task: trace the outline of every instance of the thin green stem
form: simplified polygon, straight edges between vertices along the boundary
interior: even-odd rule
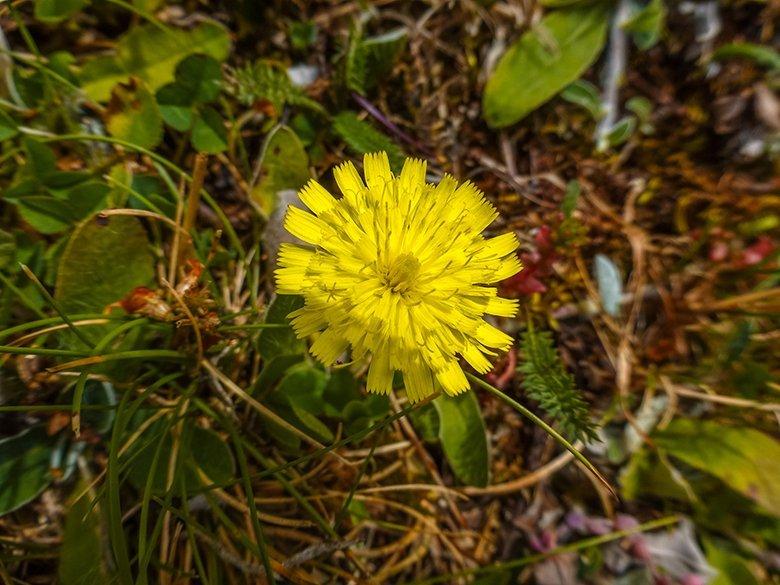
[[[19,263],[20,268],[24,273],[33,283],[37,287],[44,298],[68,326],[71,330],[87,347],[94,348],[94,343],[81,331],[77,328],[63,310],[59,304],[40,281],[34,273],[24,263]]]
[[[13,292],[20,301],[37,315],[42,318],[45,317],[45,313],[31,302],[17,286],[6,276],[0,271],[0,279],[7,288]]]
[[[617,495],[615,491],[606,479],[589,460],[566,439],[547,423],[527,408],[495,387],[476,376],[467,372],[466,376],[477,385],[497,397],[534,423],[540,427],[562,446],[566,449],[588,470],[617,498]]]
[[[647,522],[627,529],[585,539],[557,547],[549,551],[525,557],[512,561],[497,563],[484,567],[475,568],[446,575],[441,575],[430,579],[405,583],[404,585],[432,585],[445,582],[454,582],[457,578],[481,573],[505,571],[536,563],[552,557],[566,553],[576,552],[609,543],[639,533],[654,530],[675,524],[680,521],[680,517],[675,515],[665,517]]]
[[[39,355],[65,357],[82,357],[90,355],[85,351],[79,351],[44,348],[38,348],[14,346],[0,345],[0,354],[35,355]]]

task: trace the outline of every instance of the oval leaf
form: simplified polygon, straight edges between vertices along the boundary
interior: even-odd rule
[[[752,428],[724,426],[716,422],[685,419],[675,419],[668,427],[654,436],[657,445],[674,457],[721,480],[731,488],[754,500],[776,516],[780,516],[780,442]]]
[[[53,442],[42,427],[35,427],[14,436],[0,440],[0,509],[0,516],[16,509],[27,503],[39,495],[51,483],[50,461]]]
[[[97,216],[87,220],[76,228],[64,251],[60,261],[54,295],[66,313],[89,312],[101,312],[107,305],[119,300],[134,288],[149,284],[154,278],[153,258],[148,248],[147,234],[137,218],[122,216],[101,217]]]
[[[603,5],[594,5],[574,9],[557,11],[547,16],[532,30],[526,33],[503,55],[487,84],[483,98],[483,115],[491,127],[506,127],[520,120],[576,79],[595,61],[604,46],[609,17],[608,8]]]
[[[448,461],[458,479],[465,484],[483,487],[489,482],[489,453],[485,426],[474,392],[467,392],[455,397],[443,396],[432,401],[439,415],[439,438]]]

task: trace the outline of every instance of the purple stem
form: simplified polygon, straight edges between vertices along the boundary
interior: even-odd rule
[[[375,106],[365,98],[356,92],[352,92],[351,96],[367,113],[375,119],[391,133],[397,138],[421,152],[429,158],[436,158],[428,147],[406,133],[394,123],[390,120]]]

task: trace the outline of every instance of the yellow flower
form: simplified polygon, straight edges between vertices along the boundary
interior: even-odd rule
[[[367,385],[370,392],[390,393],[394,370],[402,371],[408,397],[415,402],[433,393],[439,386],[451,396],[470,388],[458,361],[460,355],[480,374],[492,369],[488,357],[510,347],[512,338],[484,321],[484,314],[511,317],[517,312],[517,301],[499,298],[493,284],[517,273],[522,268],[515,254],[519,241],[511,232],[486,240],[481,233],[499,214],[470,181],[460,185],[448,174],[436,185],[426,183],[426,162],[407,158],[399,176],[393,176],[385,152],[364,157],[365,184],[351,162],[336,167],[334,177],[344,197],[336,199],[313,179],[300,191],[300,199],[314,214],[290,205],[285,220],[285,229],[313,247],[281,244],[276,275],[278,294],[303,294],[306,306],[290,314],[295,332],[302,338],[320,332],[310,351],[326,365],[330,365],[351,345],[355,360],[371,354]]]

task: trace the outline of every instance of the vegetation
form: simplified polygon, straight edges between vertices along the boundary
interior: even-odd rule
[[[0,579],[3,584],[480,583],[754,584],[780,582],[780,462],[779,423],[780,217],[777,3],[764,1],[562,0],[205,2],[153,0],[17,0],[0,4]],[[343,347],[322,365],[322,326],[298,336],[288,317],[312,299],[279,249],[298,242],[285,228],[284,216],[312,177],[335,196],[334,167],[382,150],[396,175],[408,157],[430,184],[471,181],[499,212],[483,236],[519,238],[518,271],[513,247],[482,263],[501,276],[490,324],[509,336],[494,344],[486,374],[442,351],[449,378],[409,393],[399,371],[370,381],[370,357]],[[471,298],[450,281],[451,298],[425,307],[451,311],[423,332],[444,346],[446,327],[462,324],[450,351],[464,353],[476,329],[452,314]],[[479,254],[476,247],[459,252],[463,230],[451,222],[446,242],[426,232],[443,259]],[[473,212],[463,223],[479,240],[480,214],[493,208],[467,195],[452,201]],[[421,267],[408,258],[399,270],[407,289]],[[353,256],[341,253],[330,271],[338,275]],[[283,268],[287,285],[278,293],[273,271]],[[429,209],[445,217],[451,208],[437,201]],[[447,192],[419,187],[428,197]]]

